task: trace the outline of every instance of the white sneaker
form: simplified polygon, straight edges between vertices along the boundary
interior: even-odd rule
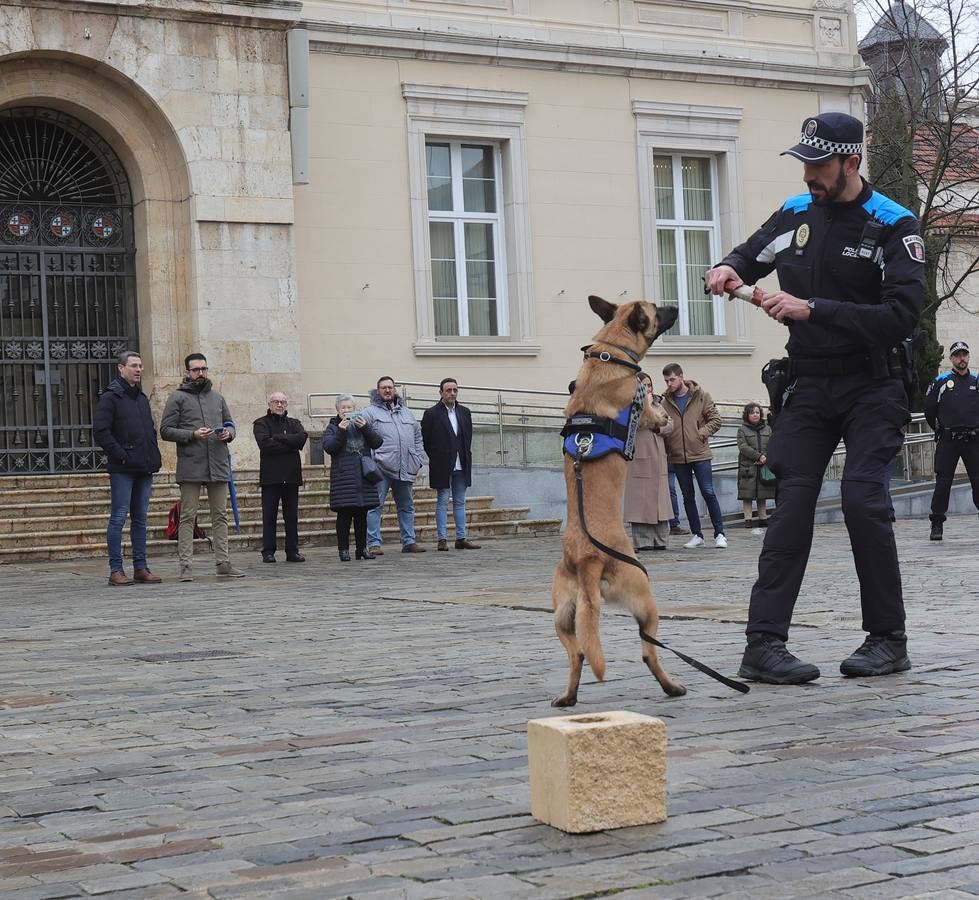
[[[715,547],[720,548],[727,548],[728,544],[727,543],[726,537],[723,533],[715,536]]]
[[[691,549],[703,546],[705,542],[704,541],[703,537],[697,535],[693,535],[689,541],[682,546],[687,549]]]

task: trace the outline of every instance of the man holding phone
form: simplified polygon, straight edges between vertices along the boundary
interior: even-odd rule
[[[230,562],[227,513],[228,489],[231,470],[228,444],[235,438],[235,427],[225,400],[211,385],[206,357],[200,353],[192,353],[185,358],[185,378],[167,401],[161,421],[160,434],[162,438],[177,443],[177,460],[176,479],[180,487],[181,505],[178,535],[179,579],[186,582],[192,581],[193,530],[199,504],[201,486],[206,487],[210,512],[217,575],[223,577],[243,577],[245,573],[235,568]]]

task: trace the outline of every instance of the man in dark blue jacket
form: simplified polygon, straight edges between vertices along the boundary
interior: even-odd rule
[[[777,271],[780,290],[763,293],[760,305],[770,317],[787,326],[787,358],[769,364],[782,381],[773,398],[781,403],[769,448],[769,464],[778,479],[777,514],[767,531],[750,602],[741,677],[776,684],[799,684],[820,677],[819,668],[796,658],[784,646],[811,549],[815,508],[826,466],[841,438],[847,443],[847,457],[842,479],[842,507],[857,572],[866,641],[839,666],[845,676],[881,676],[909,669],[901,580],[885,473],[903,441],[903,428],[910,417],[895,348],[915,330],[923,302],[924,245],[914,214],[875,190],[858,174],[864,146],[861,121],[842,113],[824,113],[804,120],[799,143],[785,152],[801,160],[807,192],[789,198],[762,227],[704,275],[709,292],[720,295]]]
[[[447,515],[450,493],[452,498],[455,533],[454,547],[458,550],[473,550],[481,547],[466,538],[466,491],[472,482],[472,417],[469,409],[457,403],[458,385],[454,378],[444,378],[440,384],[440,402],[425,411],[421,425],[424,449],[429,458],[429,483],[437,491],[436,516],[438,550],[446,552],[449,548],[447,537]]]
[[[160,583],[161,579],[149,570],[146,557],[147,517],[154,473],[160,470],[161,461],[156,432],[148,400],[141,390],[142,362],[139,354],[133,351],[124,351],[119,355],[117,365],[118,374],[101,395],[94,416],[93,430],[96,442],[105,451],[111,491],[111,510],[107,531],[107,544],[110,568],[108,583],[113,586]],[[122,531],[128,513],[129,519],[134,575],[132,580],[125,574],[122,557]]]
[[[949,357],[953,368],[937,376],[929,386],[925,402],[924,416],[935,433],[936,446],[934,460],[934,469],[936,482],[931,504],[931,541],[943,540],[943,527],[949,503],[951,488],[957,466],[960,459],[964,462],[972,487],[973,502],[979,509],[979,377],[969,372],[970,352],[966,341],[956,341],[951,345]]]

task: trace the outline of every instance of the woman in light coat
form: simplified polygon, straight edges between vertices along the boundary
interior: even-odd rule
[[[761,479],[761,468],[767,464],[767,453],[771,432],[770,426],[765,423],[761,407],[756,403],[749,403],[744,406],[743,423],[739,428],[737,438],[739,452],[738,467],[738,498],[742,500],[743,506],[744,526],[751,529],[754,524],[752,517],[753,502],[757,502],[758,518],[757,527],[764,528],[768,526],[767,505],[766,501],[775,497],[775,485],[766,483]]]
[[[669,532],[669,522],[673,515],[669,491],[667,455],[663,437],[671,433],[674,427],[673,418],[668,418],[665,425],[652,428],[641,428],[636,437],[634,458],[628,465],[624,496],[624,519],[631,524],[633,545],[638,550],[666,550]],[[646,405],[648,410],[660,405],[660,398],[654,394],[651,378],[644,374],[643,379],[646,385]]]

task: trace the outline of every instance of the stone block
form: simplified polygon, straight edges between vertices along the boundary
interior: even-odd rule
[[[532,816],[566,832],[579,833],[661,822],[667,818],[665,781],[666,761],[666,726],[662,720],[627,711],[606,712],[532,720],[528,722],[528,751]]]

